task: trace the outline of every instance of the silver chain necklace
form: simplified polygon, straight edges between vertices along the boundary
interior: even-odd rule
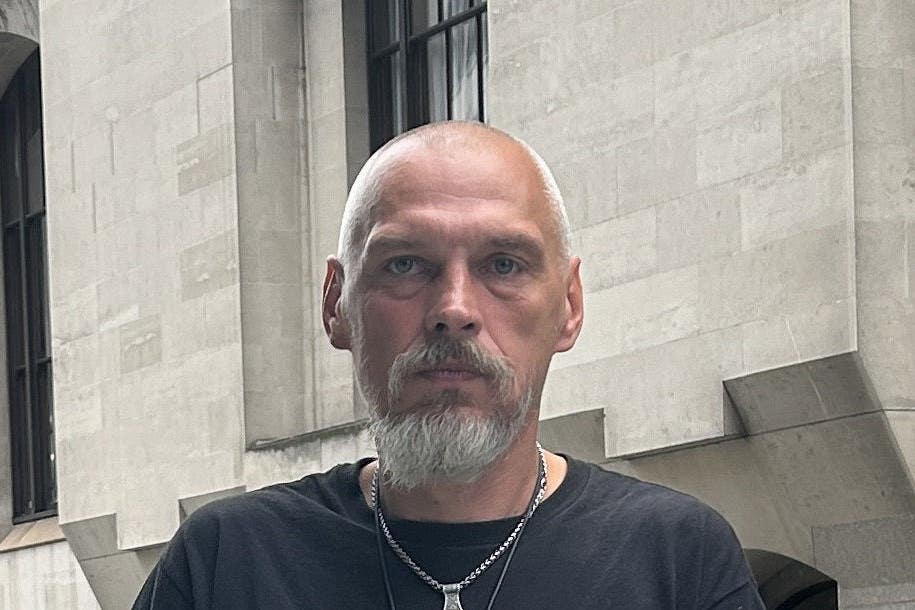
[[[542,501],[545,495],[547,479],[547,467],[544,450],[538,441],[536,445],[539,458],[538,468],[539,480],[527,509],[507,538],[477,567],[459,582],[448,584],[441,583],[422,569],[392,536],[379,501],[379,468],[373,474],[371,490],[371,498],[376,517],[376,522],[388,545],[398,558],[414,572],[419,578],[433,589],[442,593],[444,597],[444,610],[464,610],[459,595],[461,591],[498,560],[501,555],[516,543],[526,524]],[[501,577],[490,601],[490,607],[502,581]]]

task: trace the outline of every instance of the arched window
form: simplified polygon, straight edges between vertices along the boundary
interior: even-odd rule
[[[41,518],[55,514],[57,509],[52,398],[51,348],[49,322],[41,103],[39,55],[35,50],[18,70],[0,99],[0,206],[3,229],[2,238],[11,442],[11,455],[14,523]]]
[[[368,41],[369,101],[371,149],[375,150],[392,137],[408,129],[425,123],[448,119],[485,120],[484,92],[486,67],[488,56],[486,14],[486,2],[482,0],[366,0]]]

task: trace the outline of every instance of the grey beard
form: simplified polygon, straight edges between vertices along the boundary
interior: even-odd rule
[[[524,424],[532,401],[532,391],[528,388],[508,415],[498,406],[507,407],[516,377],[505,359],[489,355],[473,342],[444,338],[398,356],[389,372],[388,405],[397,405],[404,380],[410,375],[445,362],[459,362],[490,378],[495,388],[494,404],[491,412],[484,415],[470,415],[456,407],[472,405],[472,399],[460,390],[447,390],[431,396],[428,401],[407,412],[380,414],[378,401],[372,404],[371,432],[381,459],[381,474],[386,484],[409,490],[430,483],[469,483],[477,480],[487,468],[501,457],[515,440]]]

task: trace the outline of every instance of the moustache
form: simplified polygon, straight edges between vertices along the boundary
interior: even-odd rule
[[[405,380],[410,376],[439,366],[443,364],[458,365],[462,368],[491,379],[497,384],[501,396],[509,393],[514,379],[514,372],[506,358],[490,354],[470,339],[457,339],[449,337],[441,337],[400,354],[395,359],[390,368],[388,388],[390,397],[394,400],[399,396]]]

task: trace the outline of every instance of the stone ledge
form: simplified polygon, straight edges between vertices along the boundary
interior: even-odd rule
[[[67,540],[59,525],[57,516],[43,519],[14,525],[8,534],[0,542],[0,553],[10,552],[36,546]]]

